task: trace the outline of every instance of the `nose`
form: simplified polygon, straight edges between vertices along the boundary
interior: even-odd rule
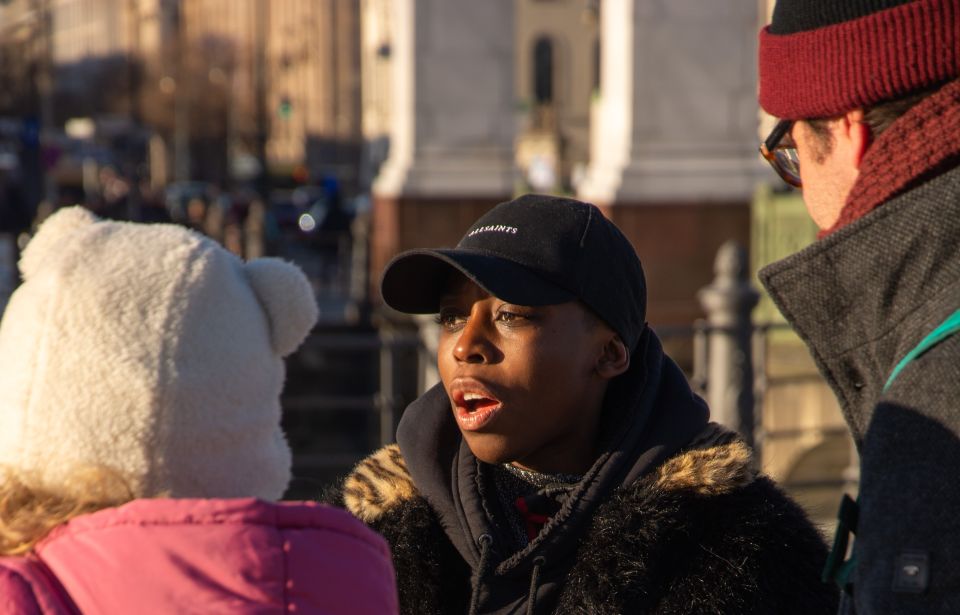
[[[458,362],[473,363],[492,363],[496,351],[490,339],[487,328],[478,314],[474,313],[467,320],[460,332],[453,349],[453,356]]]

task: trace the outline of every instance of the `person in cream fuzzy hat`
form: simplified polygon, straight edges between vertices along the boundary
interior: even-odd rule
[[[290,478],[291,454],[280,427],[279,397],[284,382],[284,358],[300,344],[316,320],[317,308],[308,282],[297,268],[277,259],[258,259],[246,264],[207,238],[172,225],[141,225],[102,221],[80,207],[61,210],[49,219],[26,248],[20,264],[25,283],[12,296],[0,330],[0,463],[36,474],[45,483],[56,484],[79,466],[105,466],[120,472],[136,496],[213,497],[255,496],[271,500],[280,499]]]
[[[319,315],[310,284],[298,268],[279,259],[264,258],[245,263],[210,239],[178,226],[102,221],[83,208],[71,207],[51,215],[25,249],[20,264],[24,283],[13,294],[0,325],[0,557],[0,598],[0,612],[27,612],[31,594],[41,603],[56,599],[84,612],[258,612],[267,606],[304,612],[394,612],[396,600],[388,549],[382,539],[342,512],[317,505],[278,503],[291,477],[291,453],[281,428],[279,398],[284,382],[284,359],[302,343]],[[132,568],[156,571],[119,584],[115,579]],[[364,596],[342,596],[358,583],[368,586]],[[324,569],[323,580],[303,581]]]

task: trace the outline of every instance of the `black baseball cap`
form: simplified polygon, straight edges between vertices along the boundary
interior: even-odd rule
[[[381,282],[381,293],[386,304],[398,311],[415,314],[437,313],[451,271],[458,271],[494,296],[514,304],[530,306],[552,305],[579,299],[619,334],[629,349],[634,348],[645,326],[646,290],[644,274],[637,254],[622,232],[593,205],[568,198],[530,194],[498,205],[477,220],[453,249],[415,249],[398,254],[386,267]]]

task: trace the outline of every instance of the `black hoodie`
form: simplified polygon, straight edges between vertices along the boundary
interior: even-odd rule
[[[371,455],[346,479],[339,502],[385,535],[393,548],[402,608],[407,613],[492,613],[605,612],[828,613],[835,607],[835,593],[817,579],[826,553],[823,543],[800,509],[766,479],[756,477],[748,450],[735,436],[709,421],[705,403],[691,391],[682,372],[663,352],[655,335],[648,330],[640,340],[629,371],[613,381],[606,397],[597,459],[535,538],[519,551],[511,552],[507,529],[490,505],[479,463],[462,439],[442,385],[435,386],[408,407],[398,428],[398,445]]]

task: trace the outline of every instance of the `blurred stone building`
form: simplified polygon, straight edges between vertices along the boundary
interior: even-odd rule
[[[0,7],[0,83],[17,84],[0,97],[0,115],[27,115],[45,103],[50,115],[39,119],[48,133],[61,133],[69,118],[88,118],[95,123],[98,135],[124,133],[127,137],[151,140],[149,161],[143,160],[156,185],[199,178],[222,185],[264,169],[278,181],[305,180],[326,170],[355,185],[362,143],[360,124],[359,5],[351,0],[201,0],[6,0]]]
[[[365,124],[370,116],[390,145],[389,155],[374,185],[374,237],[371,271],[377,272],[396,251],[424,244],[454,244],[467,224],[492,205],[527,190],[570,194],[595,203],[623,228],[643,259],[650,290],[649,320],[657,326],[686,325],[702,314],[694,296],[709,281],[715,252],[727,238],[749,245],[750,204],[755,186],[765,172],[757,158],[755,40],[762,9],[759,2],[678,0],[667,3],[654,0],[492,0],[481,4],[464,0],[371,0],[362,4],[364,21],[370,16],[380,25],[375,44],[364,49],[365,64],[389,76],[389,86],[364,94]]]
[[[711,281],[716,250],[730,238],[749,248],[755,269],[815,239],[798,194],[773,190],[778,181],[757,156],[756,33],[774,5],[769,0],[0,0],[0,158],[16,140],[26,175],[48,180],[31,188],[30,201],[36,204],[56,182],[83,182],[80,166],[70,165],[71,139],[99,143],[84,153],[158,186],[198,179],[228,188],[267,176],[273,185],[295,185],[335,174],[349,192],[372,195],[369,279],[373,288],[386,261],[404,248],[454,245],[468,225],[491,206],[528,190],[570,195],[595,203],[625,231],[640,255],[649,280],[649,322],[663,332],[686,328],[702,314],[696,292]],[[835,403],[796,336],[780,329],[766,336],[762,376],[763,465],[777,478],[801,486],[811,507],[826,516],[851,464],[851,449]],[[690,337],[664,335],[669,351],[690,368]],[[755,312],[756,322],[783,320],[766,298]],[[68,121],[79,118],[86,134],[67,138]]]

